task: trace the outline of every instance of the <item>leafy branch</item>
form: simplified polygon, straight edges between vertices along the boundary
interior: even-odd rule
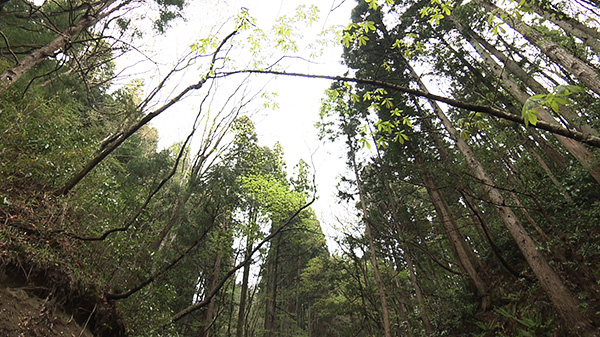
[[[584,89],[582,87],[571,85],[558,85],[552,93],[534,95],[527,99],[522,109],[522,117],[527,127],[530,124],[535,126],[538,122],[537,114],[540,112],[535,109],[536,106],[540,106],[549,108],[556,113],[560,115],[560,105],[565,105],[574,104],[570,96],[575,93],[583,93]]]

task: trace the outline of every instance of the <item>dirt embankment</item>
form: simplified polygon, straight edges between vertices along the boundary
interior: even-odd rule
[[[76,322],[73,315],[65,312],[54,300],[49,298],[43,299],[36,296],[32,290],[26,291],[27,288],[11,288],[4,285],[0,284],[0,336],[29,337],[47,336],[52,337],[64,336],[71,337],[92,337],[94,336],[85,324],[85,322],[83,327]]]
[[[9,263],[0,265],[0,337],[56,337],[60,336],[73,337],[120,337],[125,335],[125,330],[114,304],[108,302],[95,292],[80,284],[76,285],[66,274],[56,270],[44,270],[33,268],[25,268]]]

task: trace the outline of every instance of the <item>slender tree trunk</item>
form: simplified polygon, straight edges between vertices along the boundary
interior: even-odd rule
[[[404,302],[403,302],[400,294],[397,294],[396,298],[398,303],[399,319],[398,325],[401,326],[405,325],[404,329],[400,329],[396,332],[398,336],[405,336],[412,337],[413,335],[411,331],[411,325],[410,320],[408,316],[408,311]],[[400,289],[401,287],[396,277],[395,282],[397,288]]]
[[[389,311],[386,296],[385,287],[379,269],[373,235],[367,209],[361,180],[356,161],[355,154],[353,147],[353,142],[348,134],[348,144],[350,147],[350,157],[354,172],[359,193],[359,197],[364,219],[366,232],[369,245],[371,261],[381,303],[382,314],[385,337],[392,337]]]
[[[352,257],[355,263],[354,264],[356,271],[356,280],[358,284],[358,290],[360,295],[361,301],[361,308],[363,312],[364,317],[363,322],[366,326],[370,337],[374,337],[373,329],[369,321],[373,319],[371,317],[369,314],[369,308],[367,303],[368,299],[366,298],[365,291],[365,287],[361,281],[361,271],[358,269],[361,264],[359,258],[355,255],[353,251],[350,251]],[[366,270],[362,273],[365,274],[365,279],[367,273],[366,268],[360,268]]]
[[[210,301],[205,312],[203,314],[200,337],[210,337],[210,327],[212,326],[215,306],[216,302],[216,298],[214,296]],[[223,248],[221,245],[216,256],[214,266],[209,284],[210,293],[214,292],[220,278],[221,270],[222,266],[223,252]]]
[[[235,310],[235,298],[237,293],[236,290],[237,284],[234,280],[232,288],[231,295],[231,296],[229,300],[229,314],[227,327],[227,331],[226,335],[230,337],[233,336],[231,332],[233,324],[233,318]],[[236,258],[232,259],[235,261],[237,260],[237,255],[236,253]]]
[[[419,153],[415,152],[416,163],[419,167],[424,184],[432,200],[441,219],[441,223],[445,229],[456,256],[461,269],[470,277],[471,281],[475,287],[481,302],[481,308],[483,311],[487,310],[490,299],[486,285],[477,272],[471,261],[472,256],[481,265],[479,260],[468,246],[453,220],[450,210],[445,199],[437,187],[430,173],[425,167]],[[439,138],[434,134],[433,139],[440,156],[446,163],[450,162],[449,157]],[[422,90],[427,90],[425,85],[413,69],[409,67],[410,74],[416,81]],[[429,104],[436,113],[443,113],[441,107],[434,101],[428,100]],[[431,129],[428,121],[425,127]]]
[[[600,1],[598,0],[576,0],[574,1],[583,6],[585,6],[584,3],[591,6],[596,6],[594,7],[600,8]]]
[[[409,298],[409,296],[405,295],[401,285],[398,277],[394,277],[394,284],[396,288],[394,292],[395,298],[397,304],[398,320],[397,325],[404,328],[397,329],[396,334],[400,336],[407,336],[412,337],[410,321],[408,315],[408,311],[405,306],[404,299]],[[394,251],[393,255],[394,262],[398,271],[401,267],[401,264],[398,263],[397,254],[394,250],[394,247],[390,247],[390,250]]]
[[[420,311],[421,318],[427,335],[432,335],[434,331],[433,327],[429,319],[427,312],[426,304],[420,287],[417,281],[417,278],[414,269],[410,251],[408,245],[404,245],[404,250],[407,252],[403,255],[405,257],[411,280],[416,296]]]
[[[28,56],[20,60],[18,64],[6,70],[0,74],[0,91],[8,89],[25,74],[35,66],[48,57],[55,55],[56,51],[72,42],[73,38],[85,30],[93,26],[99,21],[111,13],[110,11],[102,12],[99,9],[95,15],[86,14],[79,18],[75,24],[59,34],[55,39],[38,49]],[[111,0],[101,7],[106,8],[116,1]]]
[[[592,90],[600,95],[600,77],[597,71],[590,67],[585,62],[574,56],[566,50],[514,16],[511,16],[488,0],[475,0],[476,3],[482,6],[491,12],[493,11],[498,14],[503,18],[504,22],[520,33],[524,37],[532,44],[539,48],[541,52],[548,56],[551,60],[562,66],[575,76]]]
[[[475,226],[479,225],[483,231],[485,239],[488,243],[494,254],[498,259],[501,265],[512,275],[517,278],[522,277],[519,272],[514,269],[504,258],[499,248],[495,243],[491,236],[490,230],[486,223],[483,214],[473,199],[467,195],[468,194],[461,190],[460,192],[467,206],[471,210],[473,221]]]
[[[238,316],[236,332],[236,337],[243,337],[246,335],[244,333],[246,329],[246,307],[250,270],[250,264],[248,264],[243,267],[243,271],[242,282],[240,292],[240,301],[238,311]],[[244,255],[244,260],[248,260],[251,253],[253,249],[254,240],[252,234],[249,229],[246,238],[246,247]],[[256,220],[256,212],[252,209],[251,209],[249,217],[251,223],[254,223]]]
[[[436,113],[446,129],[478,179],[482,181],[482,187],[489,199],[495,206],[505,225],[545,291],[557,311],[572,332],[590,336],[597,336],[598,332],[591,324],[581,310],[578,302],[548,263],[544,257],[537,249],[536,245],[520,223],[510,207],[506,206],[507,204],[480,162],[476,158],[471,150],[447,117],[442,111],[438,109]],[[422,90],[427,89],[422,86]]]
[[[528,154],[529,153],[533,156],[552,182],[559,190],[566,202],[570,204],[574,204],[574,202],[570,195],[566,190],[564,186],[560,183],[546,162],[531,143],[530,139],[522,137],[524,147],[528,150]]]
[[[444,228],[451,246],[455,254],[458,263],[461,268],[469,277],[473,285],[480,300],[481,310],[486,311],[489,304],[489,296],[486,285],[477,272],[470,259],[467,251],[465,247],[464,239],[458,230],[454,222],[448,206],[444,198],[437,188],[431,175],[423,165],[423,161],[420,155],[416,155],[415,161],[420,170],[422,179],[426,189],[437,211],[441,223]]]
[[[302,267],[300,254],[299,256],[298,254],[297,261],[296,286],[295,293],[294,314],[296,321],[297,326],[301,328],[300,321],[300,284]]]
[[[595,29],[587,26],[563,12],[557,10],[548,2],[544,0],[543,8],[538,5],[540,1],[530,1],[526,2],[536,13],[545,19],[554,23],[564,30],[567,34],[581,39],[585,45],[589,46],[596,54],[600,54],[600,33]]]
[[[544,151],[550,160],[554,168],[559,169],[563,169],[566,165],[567,159],[549,143],[549,141],[541,135],[538,131],[534,129],[528,128],[528,133],[539,147]]]
[[[66,195],[89,173],[110,154],[120,146],[124,142],[141,128],[162,113],[181,100],[188,92],[200,89],[209,78],[208,76],[204,76],[196,83],[188,86],[171,99],[166,103],[152,112],[147,114],[133,125],[126,130],[120,133],[105,146],[101,150],[96,156],[85,165],[83,169],[70,179],[62,188],[55,192],[57,195]],[[220,44],[216,49],[213,55],[210,72],[211,72],[218,54],[227,41],[237,34],[237,30],[235,30],[223,39]],[[207,147],[203,148],[203,151],[211,151],[216,149],[216,147],[224,137],[224,133],[215,139],[216,144],[211,148]],[[193,135],[196,129],[194,127],[188,139]],[[207,159],[204,156],[203,160]],[[163,81],[169,77],[167,76]]]
[[[159,108],[152,112],[147,114],[127,130],[120,134],[109,144],[100,151],[93,159],[86,163],[85,167],[68,181],[60,190],[56,191],[56,195],[66,195],[89,173],[109,155],[134,134],[145,125],[149,123],[152,119],[156,117],[173,105],[181,100],[189,91],[196,90],[202,87],[206,81],[206,79],[202,79],[197,84],[189,86],[168,102]]]
[[[268,263],[267,270],[268,277],[267,296],[265,303],[265,319],[264,328],[267,332],[267,336],[271,337],[275,336],[276,325],[275,318],[276,320],[277,297],[278,269],[278,264],[280,241],[281,236],[278,236],[274,246],[271,247],[270,251],[275,250],[275,254],[271,258]]]
[[[502,83],[506,87],[513,97],[515,97],[520,104],[524,105],[529,95],[520,90],[519,86],[508,76],[502,67],[495,62],[491,56],[476,39],[469,39],[472,45],[484,59],[486,63],[495,74],[497,76],[502,79]],[[600,185],[600,166],[596,163],[592,153],[585,148],[582,144],[569,138],[558,135],[554,135],[559,141],[580,163]],[[538,109],[539,113],[539,119],[549,123],[556,123],[555,119],[544,109]],[[589,134],[598,133],[588,125],[585,132]],[[538,82],[539,89],[547,92]],[[517,72],[514,65],[509,68]],[[470,34],[466,34],[466,38],[470,38]],[[512,63],[507,61],[507,64],[514,64]],[[457,24],[460,28],[464,28]]]
[[[178,221],[188,202],[191,196],[191,192],[186,190],[183,194],[178,200],[172,212],[168,222],[163,228],[156,239],[151,243],[150,249],[155,252],[159,250],[165,242],[165,238],[169,235],[174,226]]]
[[[510,194],[512,198],[520,209],[523,214],[528,221],[540,235],[544,241],[550,244],[552,243],[552,241],[550,237],[544,232],[542,228],[537,225],[537,223],[531,216],[525,207],[523,207],[516,195],[515,196],[514,192],[510,192]],[[564,260],[564,256],[561,252],[558,257],[563,256]],[[557,253],[555,250],[555,254]]]
[[[486,61],[486,62],[494,71],[499,78],[497,69],[500,69],[499,65],[489,56],[490,54],[496,57],[503,63],[507,70],[533,90],[535,94],[549,94],[550,92],[532,76],[525,71],[518,63],[508,57],[474,31],[468,27],[463,25],[457,20],[451,17],[456,26],[477,50]],[[598,135],[598,131],[589,125],[587,121],[580,122],[581,118],[567,106],[561,106],[560,114],[568,120],[571,126],[584,133],[592,135]]]

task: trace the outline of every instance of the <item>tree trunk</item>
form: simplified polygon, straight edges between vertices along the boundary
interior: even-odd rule
[[[370,251],[370,257],[381,303],[382,314],[385,337],[392,337],[389,311],[386,297],[385,288],[378,265],[375,246],[369,218],[362,186],[362,184],[356,161],[354,148],[353,147],[353,142],[348,134],[348,144],[350,147],[350,157],[354,172],[359,193],[359,197],[364,219],[366,232]]]
[[[580,309],[578,302],[551,267],[543,256],[537,249],[536,245],[520,223],[510,207],[506,206],[506,202],[481,164],[476,158],[469,147],[447,117],[442,111],[436,111],[437,115],[471,168],[477,178],[481,180],[483,190],[495,207],[511,235],[557,311],[572,332],[590,336],[597,336],[598,334],[596,330]]]
[[[473,199],[467,195],[468,194],[461,190],[460,192],[468,208],[471,210],[473,222],[475,226],[479,225],[483,231],[485,239],[488,243],[494,254],[499,261],[502,266],[512,275],[517,278],[522,277],[522,275],[511,266],[504,258],[498,246],[496,245],[491,236],[490,230],[487,225],[485,220],[483,214]]]
[[[38,49],[28,56],[20,60],[18,64],[6,70],[0,74],[0,91],[8,89],[25,74],[35,66],[41,62],[47,57],[54,56],[56,51],[70,43],[75,36],[94,25],[100,20],[110,13],[97,13],[96,16],[84,14],[73,26],[71,26],[61,33],[52,41]],[[110,0],[106,6],[110,5],[115,0]]]
[[[183,196],[180,197],[175,206],[169,219],[169,221],[163,228],[156,239],[152,243],[150,247],[151,251],[156,252],[161,248],[164,243],[165,239],[171,231],[179,219],[186,206],[188,201],[191,196],[191,191],[187,190],[183,192]]]
[[[505,65],[506,69],[533,90],[535,94],[549,94],[550,92],[530,74],[529,74],[516,62],[508,57],[503,53],[468,27],[464,26],[457,19],[452,19],[457,27],[469,41],[477,50],[486,61],[486,63],[496,71],[499,66],[489,55],[493,55],[499,59]],[[568,106],[562,106],[559,113],[568,120],[571,126],[584,133],[592,135],[598,135],[598,131],[589,125],[587,121],[580,122],[581,118],[574,113]],[[482,54],[482,48],[488,51],[484,52],[487,56]],[[478,43],[481,48],[478,48]]]
[[[250,264],[246,264],[243,268],[243,272],[242,281],[240,292],[240,299],[238,311],[238,316],[236,332],[236,337],[245,337],[246,325],[246,312],[248,288],[250,271]],[[246,247],[244,255],[244,260],[250,260],[250,254],[252,254],[254,241],[250,230],[249,229],[246,238]],[[251,208],[249,216],[250,223],[254,223],[256,220],[256,212]]]
[[[402,294],[400,294],[401,286],[398,280],[398,278],[394,278],[394,280],[397,290],[395,293],[396,295],[396,299],[398,303],[398,313],[399,317],[398,326],[403,327],[402,321],[407,325],[403,329],[399,329],[396,333],[400,336],[405,336],[412,337],[411,326],[410,321],[408,315],[408,311],[405,304],[402,300]]]
[[[600,54],[600,34],[597,30],[587,26],[575,19],[570,17],[565,13],[557,10],[548,2],[544,2],[542,9],[538,4],[538,1],[530,1],[526,2],[536,13],[545,19],[552,22],[564,30],[568,35],[576,37],[582,40],[584,44],[588,46],[598,55]]]
[[[546,55],[553,61],[562,66],[575,76],[592,90],[600,95],[600,77],[597,72],[583,61],[573,55],[563,48],[517,18],[517,17],[508,15],[505,11],[492,3],[488,0],[475,0],[476,3],[482,6],[491,12],[495,12],[504,18],[504,22],[520,33],[524,37],[532,44],[539,48],[540,51]]]
[[[502,67],[495,62],[491,56],[476,39],[472,38],[468,33],[465,35],[473,46],[484,59],[486,63],[495,75],[502,79],[503,84],[511,94],[520,104],[524,105],[529,95],[520,90],[518,86],[506,73]],[[595,161],[592,153],[585,148],[582,144],[569,138],[558,135],[554,135],[559,141],[580,163],[600,185],[600,166]],[[556,120],[544,109],[538,109],[539,113],[538,118],[548,123],[552,123],[556,124]],[[585,132],[589,134],[598,133],[588,125]],[[508,70],[519,72],[512,62],[507,62],[507,65],[513,64]],[[537,88],[546,92],[544,88],[538,83]],[[462,28],[457,22],[458,29]],[[526,77],[526,74],[521,75]]]
[[[539,147],[543,150],[551,161],[553,167],[559,169],[563,169],[566,165],[567,161],[565,157],[550,144],[548,140],[541,135],[537,130],[528,127],[528,133]]]
[[[297,327],[301,327],[300,320],[300,288],[301,274],[302,268],[301,257],[302,256],[298,255],[297,260],[297,266],[296,282],[294,310],[294,316],[296,320]]]
[[[274,246],[270,247],[270,251],[275,250],[275,255],[269,260],[267,268],[268,268],[267,275],[268,275],[267,296],[265,303],[265,319],[264,328],[267,332],[267,337],[274,337],[276,332],[276,319],[277,297],[278,269],[278,264],[280,241],[281,236],[278,236]]]
[[[531,143],[531,140],[528,138],[522,137],[523,142],[523,146],[527,149],[529,153],[533,156],[552,182],[559,190],[566,202],[570,204],[574,204],[574,202],[570,195],[566,190],[564,186],[560,183],[546,162]]]
[[[451,246],[455,254],[458,263],[461,268],[469,277],[473,285],[480,300],[481,310],[486,311],[488,307],[490,298],[487,289],[486,285],[477,272],[470,259],[465,247],[464,239],[458,230],[454,222],[449,208],[444,198],[437,187],[429,171],[424,167],[422,158],[418,155],[415,155],[416,159],[415,161],[419,169],[425,187],[435,207],[443,227],[444,228]]]
[[[203,314],[202,323],[200,328],[201,332],[199,336],[204,337],[210,337],[210,328],[213,323],[214,310],[216,302],[216,298],[214,296],[210,301],[205,312]],[[221,270],[222,266],[223,252],[223,248],[221,245],[216,256],[213,271],[210,278],[209,287],[211,293],[214,292],[220,278]],[[228,225],[224,225],[224,229],[225,231]]]
[[[426,304],[419,285],[417,281],[416,275],[414,271],[413,264],[409,248],[406,244],[404,247],[405,252],[404,257],[405,257],[411,280],[416,296],[420,311],[421,318],[427,335],[432,335],[434,331],[428,317],[427,312]]]

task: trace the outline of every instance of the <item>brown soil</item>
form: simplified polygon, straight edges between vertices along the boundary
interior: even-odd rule
[[[67,236],[57,234],[52,221],[41,221],[35,217],[40,213],[27,206],[17,208],[15,203],[11,213],[0,206],[0,337],[66,336],[71,337],[125,337],[125,329],[114,301],[105,300],[103,284],[92,275],[83,276],[79,259],[73,258],[77,256],[77,251]],[[51,224],[37,227],[32,224]]]
[[[93,337],[93,335],[84,324],[83,328],[76,322],[73,316],[65,312],[52,299],[43,299],[38,297],[31,291],[26,291],[26,288],[15,288],[5,287],[0,285],[0,336],[29,337],[47,336],[50,337],[59,336],[76,337]]]
[[[89,286],[74,282],[67,271],[56,268],[42,269],[32,263],[16,265],[9,263],[3,263],[0,255],[0,337],[33,337],[44,336],[53,337],[57,336],[76,337],[120,337],[125,336],[125,330],[114,303],[106,301],[98,292]]]

